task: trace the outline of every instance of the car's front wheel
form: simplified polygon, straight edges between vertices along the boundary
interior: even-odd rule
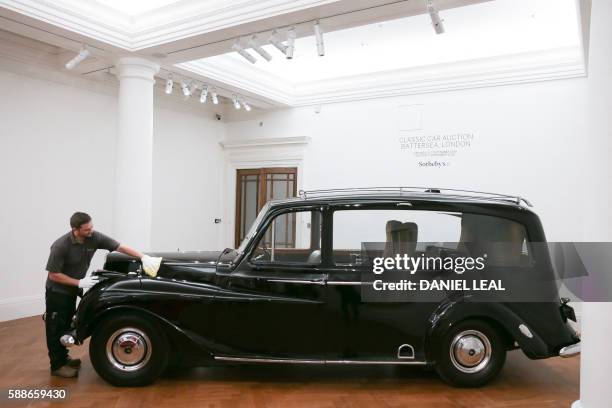
[[[462,387],[477,387],[485,385],[497,375],[503,366],[506,358],[506,349],[503,339],[498,331],[491,325],[486,322],[478,320],[468,320],[459,323],[454,327],[443,337],[436,354],[436,370],[442,379],[452,385]]]
[[[114,315],[111,319],[107,319],[97,326],[92,335],[89,346],[89,353],[92,364],[97,373],[108,382],[116,386],[140,386],[150,384],[158,378],[167,366],[168,360],[168,343],[164,334],[156,324],[149,319],[137,314],[128,314],[119,316]]]

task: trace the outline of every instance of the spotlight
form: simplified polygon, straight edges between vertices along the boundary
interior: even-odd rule
[[[430,15],[432,22],[432,24],[435,30],[436,34],[443,34],[445,31],[442,18],[441,20],[437,9],[434,4],[434,0],[427,0],[427,10]]]
[[[276,47],[279,51],[286,55],[287,52],[287,46],[283,44],[279,38],[277,36],[277,32],[278,31],[274,30],[268,40],[272,45]]]
[[[242,100],[241,101],[242,105],[248,113],[249,112],[250,112],[252,108],[251,107],[246,101]]]
[[[325,54],[325,50],[323,36],[323,32],[321,28],[318,20],[317,20],[314,25],[314,30],[316,38],[316,41],[318,53],[319,56],[324,56]]]
[[[181,81],[181,89],[183,93],[183,94],[187,99],[190,95],[190,92],[189,87],[185,81]]]
[[[82,47],[77,55],[72,59],[65,64],[65,68],[69,70],[73,69],[84,60],[91,54],[89,50],[84,46],[82,46]]]
[[[294,27],[291,27],[288,32],[287,35],[288,39],[287,40],[287,47],[286,58],[289,59],[293,59],[293,58],[295,47],[296,32]]]
[[[219,103],[218,97],[217,93],[215,89],[212,89],[211,92],[211,99],[213,103],[213,104],[218,105]]]
[[[268,61],[268,62],[272,60],[272,56],[264,49],[258,44],[256,35],[255,37],[254,35],[249,42],[249,47],[251,48],[263,58]]]
[[[197,89],[197,83],[195,81],[191,81],[190,85],[188,91],[189,89],[189,96],[193,95]]]
[[[233,95],[232,100],[233,100],[233,104],[236,110],[239,110],[241,107],[240,101],[239,101],[237,96],[235,95]]]
[[[165,92],[167,94],[171,94],[173,90],[173,76],[171,72],[166,79]]]
[[[236,40],[236,41],[232,47],[235,51],[250,62],[254,64],[258,61],[240,45],[239,40]]]
[[[202,89],[200,97],[200,103],[206,103],[207,98],[208,94],[208,86],[204,86]]]

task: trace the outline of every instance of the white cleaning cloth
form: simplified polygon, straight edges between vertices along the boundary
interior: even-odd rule
[[[152,277],[156,276],[161,265],[162,257],[152,257],[145,254],[141,259],[144,272],[148,275]]]

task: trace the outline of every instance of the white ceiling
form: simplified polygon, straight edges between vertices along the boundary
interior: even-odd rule
[[[446,28],[446,34],[436,36],[425,8],[425,0],[52,0],[0,0],[0,25],[2,29],[68,51],[57,55],[52,63],[60,67],[85,43],[94,55],[72,72],[77,75],[95,75],[100,72],[109,72],[118,56],[133,55],[155,59],[163,65],[162,78],[169,72],[226,90],[228,95],[239,93],[259,107],[296,106],[478,87],[586,76],[581,30],[588,34],[588,29],[580,26],[580,6],[585,0],[435,0]],[[275,58],[269,63],[258,57],[256,65],[229,51],[236,38],[249,38],[255,33],[265,42],[274,28],[283,36],[292,24],[297,28],[296,52],[294,60],[288,60],[270,45],[263,45]],[[312,25],[318,19],[325,32],[326,56],[317,57]],[[17,55],[16,44],[8,48]]]
[[[297,40],[295,59],[287,60],[279,51],[268,45],[264,46],[274,57],[269,63],[258,56],[255,65],[233,52],[179,64],[178,67],[206,78],[210,78],[280,104],[295,106],[400,95],[576,77],[586,75],[579,11],[575,0],[497,0],[440,11],[446,30],[446,34],[436,35],[428,15],[424,14],[325,33],[326,56],[317,56],[314,36],[310,34]],[[320,23],[325,29],[325,19]]]
[[[176,3],[182,0],[128,0],[130,1],[122,0],[80,0],[87,3],[98,4],[103,5],[130,16],[134,16]]]
[[[215,31],[236,26],[259,19],[263,19],[319,6],[344,1],[337,0],[154,0],[150,3],[140,0],[98,0],[55,0],[51,1],[37,0],[0,0],[0,7],[14,12],[114,47],[132,52]]]
[[[575,48],[579,53],[580,37],[575,0],[498,0],[464,7],[442,11],[441,16],[445,19],[446,35],[435,35],[428,15],[420,15],[327,33],[324,37],[327,54],[323,58],[317,55],[314,35],[296,40],[295,58],[289,61],[271,45],[263,46],[275,58],[269,63],[259,57],[257,63],[253,65],[234,52],[204,59],[200,62],[229,68],[239,64],[258,74],[269,74],[285,86],[298,86],[310,82],[433,65],[564,48]]]

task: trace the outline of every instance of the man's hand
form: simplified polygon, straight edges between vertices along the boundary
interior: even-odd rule
[[[148,275],[152,277],[156,276],[161,264],[162,257],[152,257],[147,255],[143,255],[141,259],[144,272]]]
[[[92,287],[101,280],[99,276],[90,276],[82,279],[78,281],[78,287],[84,289],[88,289]]]

